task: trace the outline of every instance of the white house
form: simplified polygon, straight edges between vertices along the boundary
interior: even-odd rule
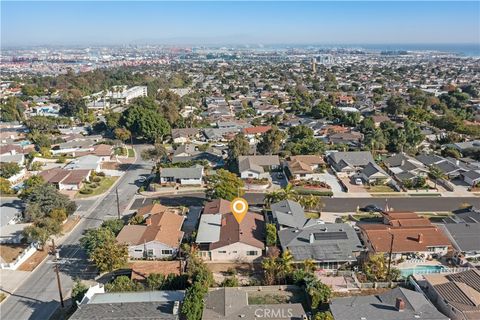
[[[183,185],[202,185],[202,179],[204,170],[202,166],[198,165],[188,168],[162,168],[160,171],[160,183],[177,183]]]
[[[147,218],[144,225],[125,225],[117,237],[117,241],[128,245],[129,257],[140,259],[144,258],[149,259],[154,259],[175,257],[178,252],[184,234],[181,230],[184,221],[184,217],[172,212],[165,212],[154,214]]]

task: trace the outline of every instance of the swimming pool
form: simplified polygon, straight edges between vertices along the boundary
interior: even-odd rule
[[[407,268],[399,269],[402,277],[406,278],[410,275],[415,274],[425,274],[438,273],[447,268],[443,267],[445,266],[437,265],[419,265],[413,268]]]

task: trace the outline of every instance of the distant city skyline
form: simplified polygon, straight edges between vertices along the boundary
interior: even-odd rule
[[[238,2],[133,2],[129,1],[113,2],[83,2],[65,1],[45,2],[1,1],[1,47],[39,45],[102,45],[143,44],[187,45],[256,44],[322,44],[326,45],[359,44],[480,44],[480,2],[449,2],[445,1],[409,2],[380,1],[370,2]]]

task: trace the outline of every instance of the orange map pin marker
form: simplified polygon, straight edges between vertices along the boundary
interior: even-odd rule
[[[231,203],[230,208],[235,218],[239,224],[241,223],[245,216],[248,211],[248,204],[246,200],[242,198],[235,198]]]

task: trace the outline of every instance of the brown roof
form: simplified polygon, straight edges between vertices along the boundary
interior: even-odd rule
[[[127,225],[121,230],[117,237],[117,241],[121,243],[126,243],[130,245],[136,245],[148,242],[155,241],[162,243],[174,248],[179,247],[184,234],[181,230],[181,228],[185,217],[167,211],[166,212],[155,214],[148,218],[146,225]]]
[[[374,122],[376,123],[380,123],[388,121],[390,121],[390,118],[388,116],[382,115],[374,115],[371,117]]]
[[[62,181],[69,173],[70,171],[65,169],[59,168],[54,168],[52,169],[46,170],[39,173],[39,177],[40,175],[46,183],[58,183]]]
[[[93,151],[92,154],[99,156],[110,156],[112,153],[112,146],[110,145],[104,144],[100,144],[95,146]]]
[[[9,144],[5,145],[0,145],[0,154],[5,154],[10,153],[13,151],[15,151],[17,153],[24,153],[23,148],[20,146],[18,145]]]
[[[313,173],[312,166],[318,165],[322,165],[325,163],[322,157],[317,155],[300,155],[296,156],[289,156],[287,163],[291,173]]]
[[[447,236],[439,229],[433,225],[429,226],[412,226],[404,227],[402,226],[396,227],[378,224],[359,224],[359,226],[367,237],[372,247],[375,252],[389,252],[392,236],[393,234],[393,241],[392,252],[398,253],[411,252],[428,251],[427,247],[438,246],[451,246],[451,243]]]
[[[425,275],[424,277],[435,289],[442,299],[462,312],[463,312],[467,319],[480,319],[480,271],[475,269],[471,269],[469,270],[452,274],[444,275],[446,274]]]
[[[152,203],[152,204],[144,206],[138,209],[136,213],[137,216],[143,216],[148,214],[152,215],[155,214],[162,213],[168,210],[168,208],[158,203]]]
[[[398,227],[399,226],[432,226],[431,222],[426,218],[420,217],[414,212],[388,212],[383,214],[386,219],[390,225]]]
[[[73,184],[77,185],[86,179],[89,175],[90,174],[90,170],[86,169],[80,169],[78,170],[69,170],[70,173],[61,181],[61,183],[66,184]]]
[[[221,199],[215,199],[215,200],[205,203],[203,214],[226,214],[231,212],[230,206],[231,202],[227,200]]]
[[[270,130],[271,130],[272,127],[270,126],[255,126],[257,127],[252,127],[244,128],[243,131],[246,134],[253,134],[264,133]]]
[[[167,277],[170,274],[181,275],[181,261],[135,261],[128,264],[132,270],[131,277],[132,280],[137,280],[141,281],[146,279],[152,273],[162,274]]]
[[[256,213],[248,212],[240,224],[238,223],[233,214],[226,214],[222,216],[222,226],[220,230],[220,241],[210,244],[210,250],[220,248],[232,244],[240,242],[246,244],[259,248],[263,250],[265,246],[264,243],[265,225],[263,215]]]

